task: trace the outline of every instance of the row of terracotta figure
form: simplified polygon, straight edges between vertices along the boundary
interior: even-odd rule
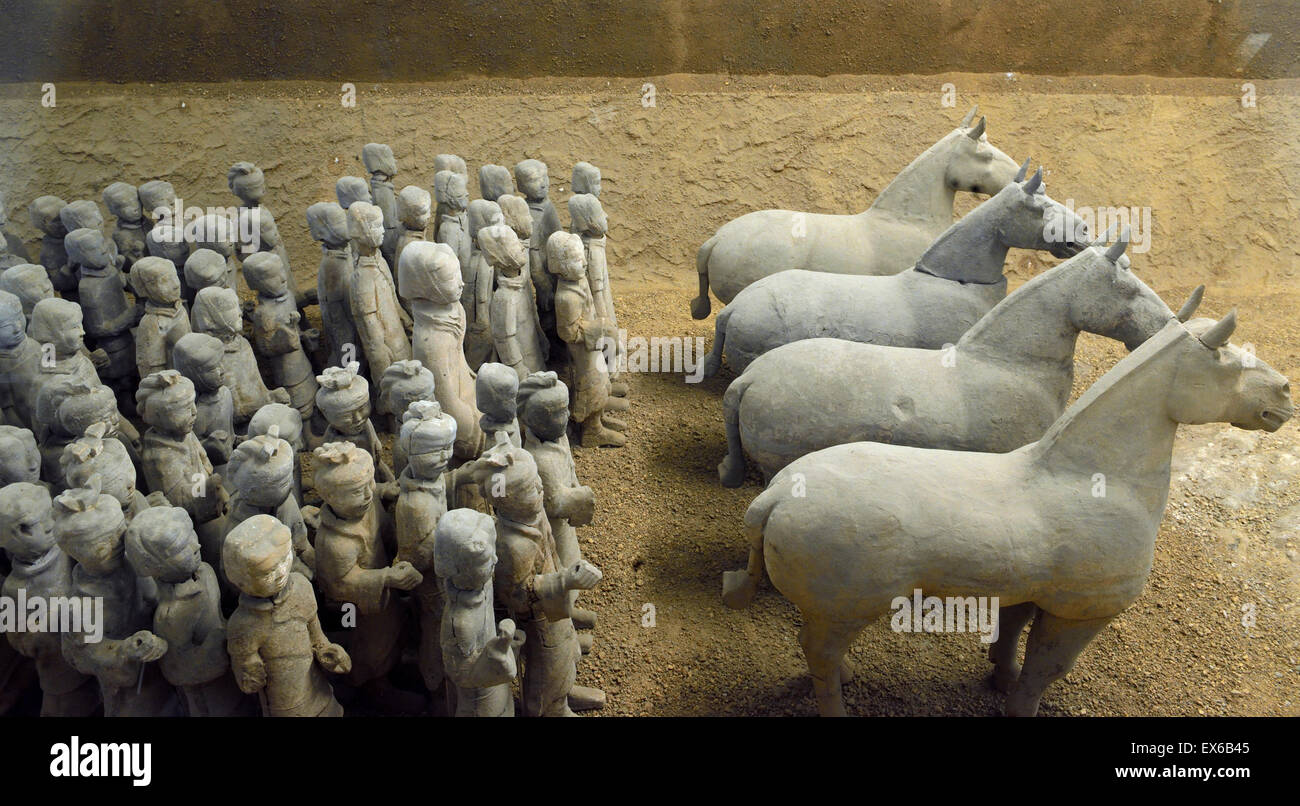
[[[724,224],[699,250],[700,294],[691,304],[697,319],[708,314],[710,289],[725,301],[704,372],[716,374],[725,357],[737,373],[723,399],[729,451],[718,471],[724,486],[744,483],[747,457],[760,467],[766,487],[744,514],[751,549],[748,568],[724,575],[724,602],[736,608],[749,604],[764,574],[802,613],[800,636],[821,714],[844,715],[845,653],[862,628],[916,595],[942,603],[937,629],[945,629],[945,612],[990,600],[999,608],[989,656],[1009,714],[1033,715],[1047,686],[1068,671],[1089,640],[1139,597],[1147,577],[1170,486],[1170,458],[1177,424],[1223,422],[1245,429],[1278,430],[1294,413],[1288,381],[1249,351],[1228,343],[1237,318],[1192,319],[1204,286],[1176,314],[1130,270],[1128,228],[1095,237],[1074,210],[1047,197],[1041,168],[1033,176],[988,142],[984,118],[974,123],[974,109],[960,125],[911,163],[864,213],[843,217],[767,209]],[[1069,407],[1076,341],[1082,331],[1116,340],[1132,351]],[[1005,262],[1010,248],[1042,250],[1067,259],[1008,295]],[[961,189],[991,196],[957,223],[951,223],[953,194]],[[1023,668],[1017,657],[1020,635],[1032,620]]]
[[[21,693],[24,668],[40,680],[43,714],[339,715],[334,686],[342,680],[364,710],[513,715],[512,679],[519,676],[525,715],[566,715],[603,704],[603,692],[575,684],[577,661],[590,644],[596,614],[575,604],[577,592],[595,586],[601,573],[582,557],[575,529],[594,517],[593,491],[578,482],[568,439],[573,425],[588,445],[623,444],[609,411],[626,410],[625,387],[610,380],[604,349],[617,325],[596,307],[612,306],[600,237],[584,222],[589,214],[603,230],[598,171],[582,162],[574,173],[586,183],[569,205],[581,235],[557,228],[536,244],[533,217],[553,219],[543,163],[525,159],[515,173],[540,210],[513,193],[504,169],[479,172],[484,191],[498,200],[465,202],[464,162],[442,155],[436,179],[446,242],[425,240],[430,195],[412,185],[396,196],[401,225],[386,233],[384,200],[392,201],[392,151],[372,143],[362,152],[373,182],[339,181],[339,202],[312,204],[306,222],[324,251],[316,290],[298,292],[271,216],[260,215],[260,250],[243,253],[231,223],[200,219],[180,238],[139,211],[166,207],[172,191],[156,181],[139,187],[134,208],[118,182],[104,195],[119,224],[110,238],[83,202],[36,201],[32,214],[61,205],[63,259],[48,228],[39,265],[20,262],[0,274],[0,535],[5,597],[32,602],[95,596],[103,605],[103,622],[14,630],[0,646],[0,711]],[[259,170],[239,162],[227,178],[246,208],[259,206],[265,186]],[[476,330],[466,324],[462,245],[477,288],[491,299]],[[416,649],[424,694],[394,684],[406,645]],[[319,304],[324,332],[302,329],[306,308]],[[240,273],[256,298],[241,305],[235,286]],[[305,487],[299,457],[310,450],[313,470]],[[498,337],[471,350],[471,332]],[[381,251],[392,233],[394,273]]]

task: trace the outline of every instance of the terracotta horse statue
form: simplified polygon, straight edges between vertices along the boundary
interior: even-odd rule
[[[930,243],[952,223],[953,203],[956,190],[995,195],[1016,175],[1017,163],[987,141],[985,118],[972,127],[974,107],[959,126],[914,160],[884,189],[869,209],[856,215],[828,215],[781,210],[755,211],[726,223],[700,247],[696,258],[700,293],[691,303],[692,317],[703,320],[710,312],[709,289],[725,303],[756,279],[784,270],[795,269],[850,274],[891,275],[910,267]]]
[[[774,586],[801,610],[800,638],[822,715],[844,715],[842,657],[860,630],[916,591],[940,597],[998,597],[998,635],[990,649],[995,687],[1008,693],[1008,715],[1034,716],[1046,687],[1071,669],[1079,653],[1112,620],[1140,596],[1152,566],[1155,541],[1169,495],[1171,453],[1179,423],[1228,422],[1239,428],[1277,431],[1294,413],[1287,379],[1248,352],[1227,343],[1236,323],[1235,311],[1219,321],[1170,322],[1087,390],[1037,441],[1008,454],[936,450],[869,442],[840,445],[804,456],[781,470],[745,513],[751,544],[748,570],[724,574],[723,601],[735,608],[748,604],[765,569]],[[1023,669],[1015,664],[1019,635],[1032,619]]]
[[[1011,183],[945,231],[908,270],[889,276],[853,276],[792,270],[765,277],[742,291],[716,317],[714,344],[702,370],[707,377],[717,372],[725,349],[731,367],[739,374],[757,357],[784,344],[804,339],[826,337],[901,347],[934,348],[955,342],[1006,295],[1005,260],[1011,247],[1048,251],[1062,258],[1077,254],[1086,244],[1086,225],[1073,211],[1048,197],[1043,188],[1041,169],[1027,181]]]
[[[768,478],[799,457],[841,443],[871,441],[943,449],[1006,453],[1039,438],[1065,409],[1074,379],[1073,357],[1079,332],[1089,332],[1120,341],[1132,351],[1176,316],[1127,266],[1123,257],[1129,232],[1107,250],[1103,241],[1026,283],[991,310],[954,345],[939,349],[901,348],[834,339],[807,339],[782,346],[758,358],[729,387],[723,399],[729,453],[718,469],[722,485],[735,488],[743,482],[747,452]],[[1203,293],[1202,285],[1177,314],[1180,321],[1190,319]]]

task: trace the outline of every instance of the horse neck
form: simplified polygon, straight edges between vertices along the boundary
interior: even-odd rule
[[[946,229],[919,258],[917,267],[936,276],[956,281],[988,284],[1001,282],[1008,249],[997,232],[1001,220],[1002,204],[994,198],[977,208]]]
[[[1160,332],[1122,360],[1090,388],[1050,427],[1044,436],[1031,447],[1036,463],[1048,473],[1092,475],[1102,473],[1108,486],[1121,479],[1131,488],[1152,490],[1160,507],[1168,493],[1171,458],[1177,423],[1166,414],[1163,406],[1172,387],[1179,340],[1188,334],[1180,328]]]
[[[1079,331],[1069,319],[1070,300],[1075,292],[1070,275],[1054,269],[1035,277],[999,303],[979,320],[958,342],[957,349],[964,354],[972,354],[994,363],[1044,366],[1052,370],[1060,370],[1065,392],[1069,391],[1073,376],[1073,358]]]
[[[914,160],[880,193],[867,212],[889,213],[897,218],[911,221],[940,230],[951,223],[955,193],[946,183],[946,170],[955,137],[964,136],[959,132],[954,132],[941,140]]]

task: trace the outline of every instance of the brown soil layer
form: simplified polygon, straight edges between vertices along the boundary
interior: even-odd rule
[[[570,167],[582,158],[600,164],[605,176],[603,200],[611,218],[610,253],[621,323],[632,335],[712,337],[713,323],[689,319],[696,248],[726,220],[764,206],[839,213],[861,210],[905,164],[953,127],[973,101],[988,115],[990,140],[1014,157],[1047,164],[1050,195],[1079,205],[1150,205],[1155,225],[1150,252],[1132,255],[1134,270],[1176,307],[1196,283],[1207,282],[1206,315],[1239,308],[1238,342],[1252,342],[1263,359],[1292,378],[1300,375],[1297,191],[1300,186],[1300,94],[1294,81],[1257,82],[1258,107],[1242,108],[1240,81],[950,75],[941,76],[738,79],[672,75],[656,80],[656,107],[641,106],[641,81],[541,79],[359,89],[357,108],[341,109],[336,86],[319,84],[147,85],[59,85],[57,107],[41,108],[39,86],[0,87],[0,171],[14,229],[33,239],[23,207],[40,193],[95,200],[110,182],[168,177],[188,204],[228,205],[224,171],[236,160],[251,159],[267,170],[268,196],[300,279],[309,283],[320,255],[307,233],[302,213],[311,202],[331,200],[336,177],[362,173],[358,154],[366,141],[390,142],[402,168],[395,184],[431,185],[433,155],[451,150],[477,165],[538,157],[549,163],[562,220]],[[746,560],[740,516],[759,489],[757,477],[738,490],[722,490],[714,472],[725,446],[720,403],[727,376],[692,386],[676,374],[633,375],[628,447],[620,450],[575,450],[580,476],[598,492],[597,520],[580,531],[586,552],[606,573],[601,586],[584,598],[602,618],[593,653],[580,667],[578,681],[607,688],[611,714],[805,714],[814,712],[791,605],[766,586],[748,611],[726,611],[719,597],[721,574]],[[1073,673],[1045,695],[1044,714],[1300,714],[1300,588],[1300,439],[1291,423],[1273,436],[1210,425],[1183,430],[1175,460],[1175,480],[1149,586],[1141,599],[1087,650]],[[859,678],[845,689],[849,710],[857,714],[993,714],[1003,699],[986,687],[982,646],[974,635],[895,635],[882,623],[868,628],[853,649]],[[1080,341],[1077,391],[1115,363],[1121,347],[1089,337]],[[1036,253],[1011,253],[1013,287],[1052,263]],[[957,108],[940,106],[940,84],[957,87]],[[1241,624],[1246,604],[1255,606],[1255,627]],[[641,626],[651,604],[655,627]],[[964,195],[959,213],[977,201]]]
[[[885,74],[1010,70],[1043,74],[1145,74],[1175,76],[1298,76],[1300,31],[1291,0],[1002,0],[995,2],[952,2],[948,0],[820,0],[814,3],[765,0],[553,0],[417,3],[370,0],[335,3],[310,0],[281,4],[249,0],[174,0],[165,4],[144,0],[62,0],[56,3],[23,3],[7,11],[0,37],[0,74],[5,80],[204,81],[328,78],[341,81],[430,80],[468,75],[657,75],[666,73]]]

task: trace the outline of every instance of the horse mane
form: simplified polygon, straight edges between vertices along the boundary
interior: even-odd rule
[[[1044,291],[1063,279],[1069,272],[1074,270],[1073,262],[1086,257],[1087,249],[1085,251],[1031,278],[1017,289],[1000,301],[959,338],[957,345],[958,349],[965,349],[981,342],[985,334],[1011,309],[1018,309],[1037,300]],[[1002,345],[989,345],[998,350],[1002,350]],[[1087,271],[1090,267],[1081,265],[1080,270]]]
[[[1134,377],[1143,375],[1147,366],[1156,362],[1170,349],[1180,344],[1186,339],[1195,337],[1183,324],[1175,319],[1124,358],[1092,385],[1051,425],[1040,439],[1028,447],[1035,459],[1040,459],[1050,453],[1067,433],[1070,426],[1082,418],[1089,409],[1118,389],[1122,389]]]

